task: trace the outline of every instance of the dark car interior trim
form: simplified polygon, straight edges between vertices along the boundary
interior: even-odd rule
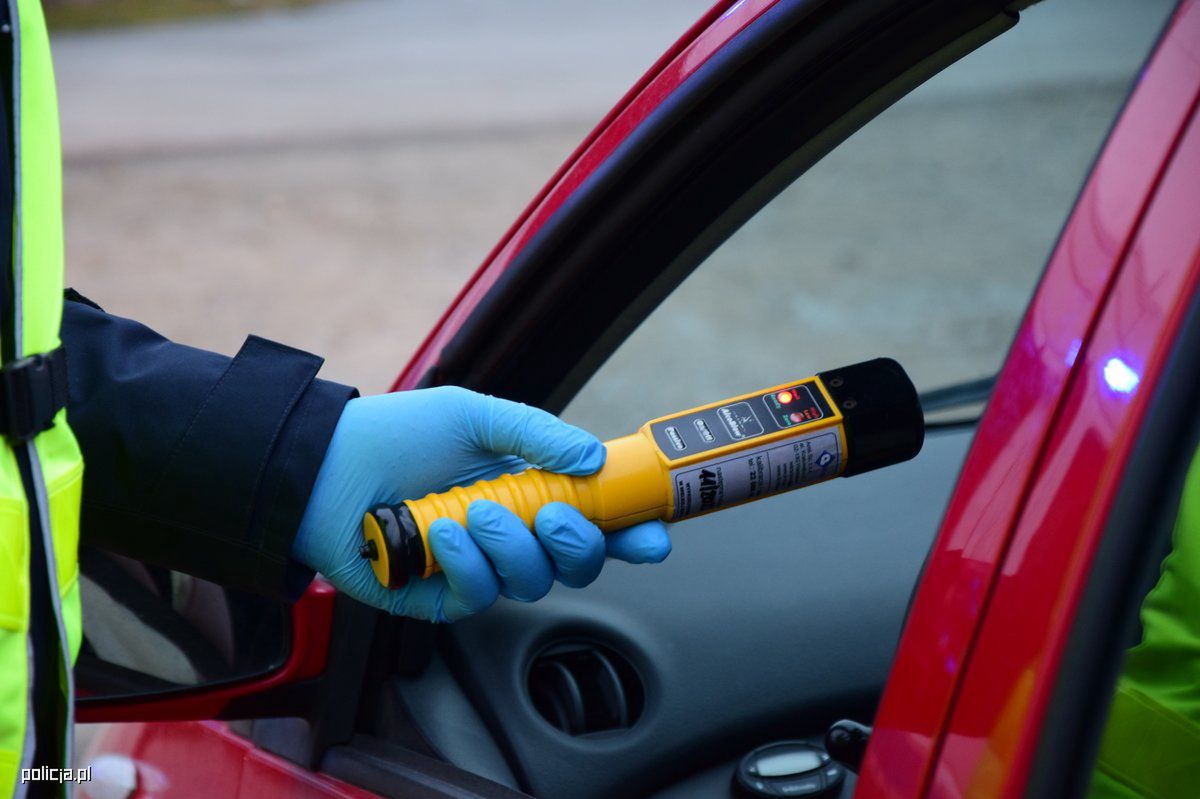
[[[335,599],[333,623],[326,670],[319,678],[232,702],[222,714],[222,718],[258,718],[249,727],[249,737],[260,747],[307,768],[316,768],[329,747],[348,742],[354,733],[360,702],[364,694],[364,682],[375,637],[374,631],[380,623],[381,612],[339,593]]]
[[[384,797],[403,799],[418,796],[430,799],[528,799],[527,795],[457,768],[443,761],[374,738],[360,737],[352,740],[349,745],[332,748],[324,760],[323,770]]]

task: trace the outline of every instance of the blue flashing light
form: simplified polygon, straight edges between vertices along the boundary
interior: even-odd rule
[[[1104,379],[1109,388],[1116,392],[1124,394],[1132,394],[1140,382],[1140,375],[1131,367],[1121,359],[1117,357],[1113,357],[1106,362],[1103,369]]]

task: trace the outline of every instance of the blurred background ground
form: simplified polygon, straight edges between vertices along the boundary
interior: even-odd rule
[[[393,0],[347,0],[313,7],[192,22],[54,36],[64,139],[69,282],[113,312],[136,318],[181,341],[232,353],[250,331],[326,356],[325,376],[382,391],[457,290],[560,162],[656,57],[705,10],[706,0],[607,3],[462,0],[428,3]]]
[[[323,0],[42,0],[48,24],[54,30],[105,28],[116,26],[179,20],[192,18],[308,5]]]

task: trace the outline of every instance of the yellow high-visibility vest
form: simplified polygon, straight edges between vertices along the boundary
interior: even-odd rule
[[[1200,794],[1200,451],[1196,451],[1187,474],[1172,537],[1172,550],[1162,564],[1160,579],[1144,600],[1140,613],[1143,633],[1141,643],[1129,650],[1109,712],[1088,799],[1193,799]]]
[[[22,795],[29,787],[20,783],[20,772],[33,757],[30,644],[31,588],[48,583],[52,587],[53,623],[57,629],[41,632],[60,645],[56,666],[60,701],[57,718],[64,756],[69,760],[73,709],[72,665],[82,637],[77,554],[83,465],[80,450],[68,426],[65,409],[59,409],[48,429],[6,436],[0,444],[0,795]],[[11,282],[13,301],[0,323],[7,380],[26,380],[28,385],[43,380],[50,366],[63,367],[46,357],[60,349],[63,278],[61,160],[55,87],[46,28],[39,0],[7,0],[9,9],[12,60],[8,115],[11,121],[13,196]],[[30,565],[35,546],[43,549],[49,574],[31,583]],[[41,384],[31,394],[35,401],[49,389]],[[21,462],[27,462],[26,477],[22,476]],[[17,412],[9,401],[8,416]]]

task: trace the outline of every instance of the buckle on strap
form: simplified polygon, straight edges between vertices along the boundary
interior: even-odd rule
[[[48,353],[37,354],[9,362],[0,368],[0,433],[11,441],[28,441],[41,432],[53,426],[56,413],[66,406],[68,397],[67,364],[64,347],[60,347]]]

